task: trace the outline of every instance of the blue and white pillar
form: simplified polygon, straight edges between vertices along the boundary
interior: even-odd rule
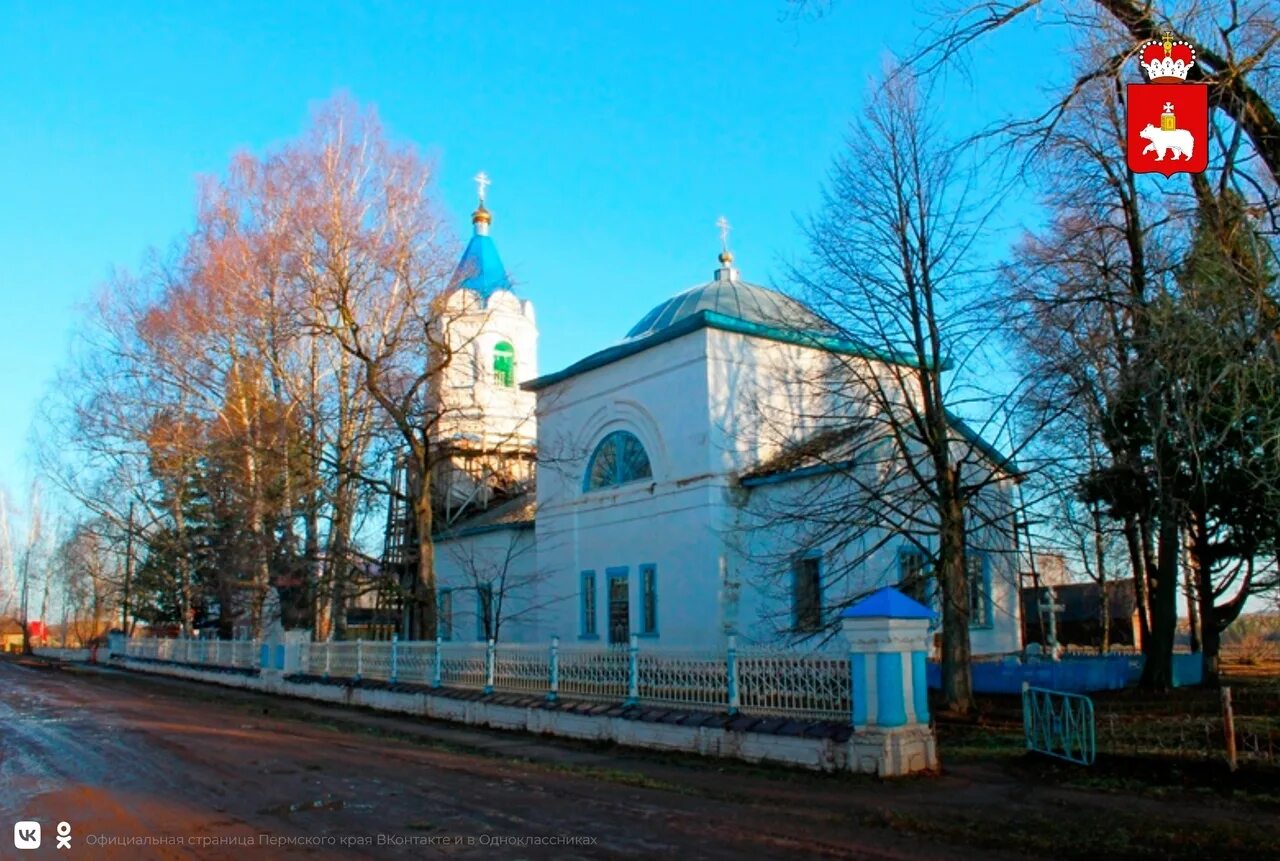
[[[932,610],[891,587],[885,587],[845,610],[841,615],[842,629],[849,643],[852,692],[851,721],[855,730],[850,742],[851,768],[891,776],[937,769],[936,743],[930,727],[927,696],[926,661]]]

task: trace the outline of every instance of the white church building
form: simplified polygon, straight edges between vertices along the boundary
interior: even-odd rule
[[[741,279],[726,246],[711,280],[670,296],[661,284],[654,287],[655,307],[616,343],[549,374],[539,371],[534,309],[512,286],[490,234],[491,217],[482,198],[449,300],[455,313],[449,329],[454,355],[441,396],[449,405],[436,434],[470,455],[456,458],[433,491],[446,511],[435,541],[441,636],[448,639],[577,644],[620,644],[637,635],[643,647],[720,648],[731,633],[743,644],[803,643],[815,648],[831,638],[839,610],[879,587],[899,583],[927,566],[929,541],[898,539],[887,529],[870,529],[853,540],[805,528],[803,517],[771,518],[781,506],[801,513],[815,494],[829,494],[840,471],[795,455],[815,436],[804,409],[791,410],[792,422],[777,420],[796,393],[796,372],[838,353],[879,362],[861,346],[822,335],[824,322],[798,300]],[[1008,528],[980,549],[968,548],[974,654],[1007,653],[1020,648],[1016,550]],[[989,453],[996,480],[985,490],[1012,522],[1016,469],[957,419],[957,431]]]

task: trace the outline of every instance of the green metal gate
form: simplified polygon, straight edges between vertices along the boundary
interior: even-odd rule
[[[1087,766],[1094,763],[1096,756],[1095,722],[1093,703],[1088,696],[1033,687],[1024,683],[1022,696],[1025,740],[1028,750]]]

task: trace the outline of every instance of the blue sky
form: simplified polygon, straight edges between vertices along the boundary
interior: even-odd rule
[[[541,335],[540,370],[553,371],[622,337],[646,310],[671,294],[709,277],[719,248],[715,220],[724,213],[734,225],[731,241],[744,278],[768,284],[802,247],[795,220],[815,206],[825,171],[888,53],[909,51],[927,17],[907,5],[838,2],[824,18],[787,19],[783,1],[578,3],[25,3],[0,1],[3,131],[0,135],[0,297],[4,298],[0,344],[0,484],[22,497],[32,475],[24,449],[37,404],[65,356],[83,306],[113,269],[137,267],[149,248],[166,246],[191,225],[196,176],[221,171],[237,150],[261,151],[301,132],[311,106],[340,90],[376,107],[393,137],[416,144],[438,164],[438,192],[465,239],[477,170],[488,171],[494,236],[518,288],[536,304]],[[957,131],[1042,104],[1039,59],[1052,35],[1030,21],[986,41],[971,63],[971,78],[948,81],[943,112]]]

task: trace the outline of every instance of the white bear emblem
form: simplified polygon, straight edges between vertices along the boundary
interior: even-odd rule
[[[1194,139],[1191,133],[1184,129],[1166,131],[1149,124],[1138,135],[1143,138],[1151,141],[1142,151],[1143,156],[1153,150],[1158,153],[1156,161],[1164,160],[1166,151],[1172,149],[1174,153],[1172,160],[1177,160],[1180,156],[1184,159],[1188,160],[1192,158],[1194,146]]]

